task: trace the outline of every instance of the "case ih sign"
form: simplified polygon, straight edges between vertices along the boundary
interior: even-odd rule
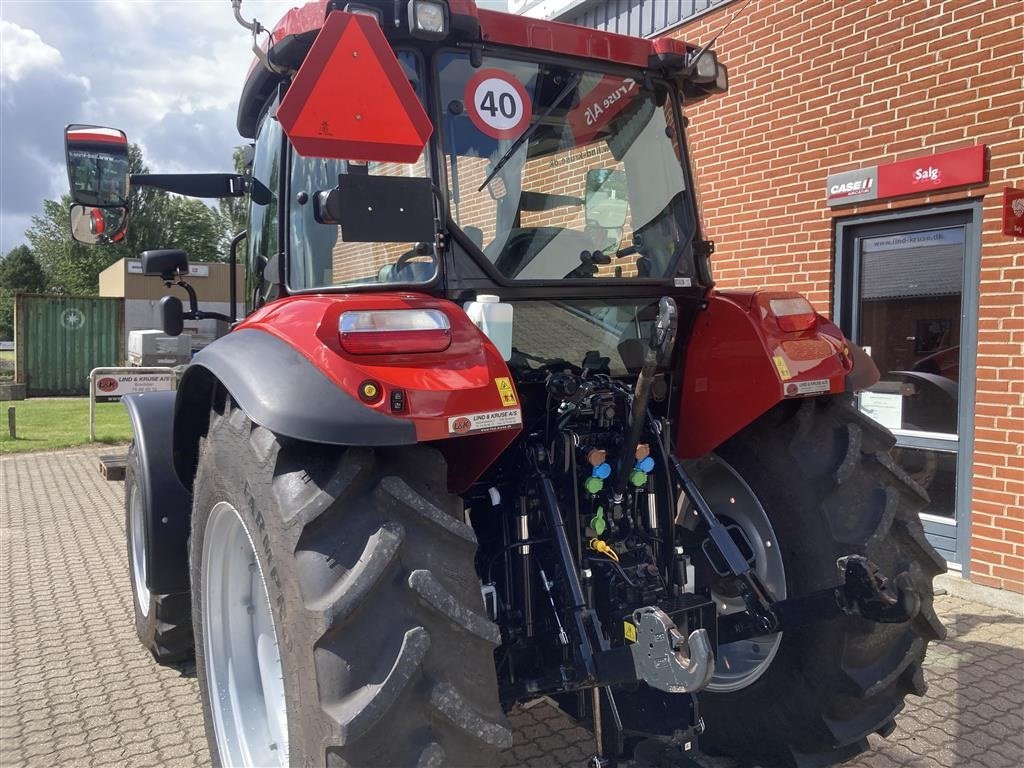
[[[983,182],[985,175],[985,144],[972,147],[901,161],[887,165],[875,166],[829,175],[827,181],[827,205],[833,206],[922,193]]]

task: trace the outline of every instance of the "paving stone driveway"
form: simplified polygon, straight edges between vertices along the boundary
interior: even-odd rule
[[[97,450],[3,457],[0,467],[0,766],[204,766],[208,759],[193,667],[159,668],[134,638],[125,549],[122,484],[104,482],[97,472]],[[955,597],[939,597],[936,605],[949,630],[949,639],[931,648],[926,667],[930,690],[924,699],[912,699],[889,740],[872,737],[874,751],[851,764],[863,768],[889,766],[1024,766],[1024,625],[1019,617]],[[505,766],[583,766],[592,746],[589,735],[544,703],[513,713],[517,745],[506,754]],[[732,761],[700,757],[702,767],[732,768]]]

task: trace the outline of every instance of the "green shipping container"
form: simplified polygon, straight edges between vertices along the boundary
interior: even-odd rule
[[[123,365],[124,356],[123,343],[124,308],[122,299],[87,296],[48,296],[21,294],[16,297],[15,318],[16,364],[16,381],[26,384],[28,396],[87,395],[89,372],[96,367]]]

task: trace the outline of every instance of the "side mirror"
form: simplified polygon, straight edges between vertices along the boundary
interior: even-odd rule
[[[123,241],[127,229],[128,211],[125,206],[105,207],[98,207],[79,204],[73,204],[70,209],[70,221],[72,237],[77,241],[86,244],[113,244]]]
[[[608,230],[621,230],[624,226],[629,210],[627,179],[625,172],[611,169],[590,169],[586,175],[585,200],[586,220]]]
[[[127,206],[130,174],[128,144],[125,132],[116,129],[73,124],[65,129],[66,158],[72,201],[78,204],[103,208]]]
[[[142,273],[147,276],[159,276],[166,282],[176,282],[179,274],[188,274],[189,269],[187,256],[184,251],[175,249],[146,250],[140,254],[141,260]]]
[[[157,321],[164,333],[169,336],[179,336],[183,330],[183,306],[181,300],[174,296],[166,295],[159,300],[157,310]]]

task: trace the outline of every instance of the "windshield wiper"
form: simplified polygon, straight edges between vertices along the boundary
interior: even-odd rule
[[[497,162],[492,170],[485,179],[477,191],[482,191],[487,185],[502,169],[521,146],[530,139],[543,122],[562,102],[566,97],[579,83],[581,79],[581,74],[577,72],[570,80],[549,106],[538,117],[513,143]]]

